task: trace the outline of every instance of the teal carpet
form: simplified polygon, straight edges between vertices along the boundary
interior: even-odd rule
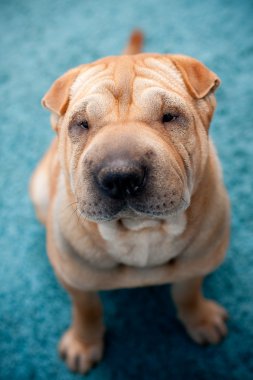
[[[70,67],[108,55],[120,53],[131,29],[137,26],[146,32],[146,51],[179,52],[193,56],[205,62],[222,77],[222,85],[217,94],[218,107],[211,130],[220,155],[233,208],[231,245],[225,262],[222,267],[208,278],[205,284],[205,294],[218,300],[230,311],[229,337],[217,347],[199,347],[191,342],[176,319],[175,310],[170,298],[168,286],[107,292],[102,293],[107,329],[105,358],[86,378],[90,380],[106,380],[229,379],[253,379],[253,90],[253,2],[245,0],[232,1],[176,0],[75,1],[67,0],[0,0],[0,215],[0,380],[25,380],[36,379],[59,380],[82,379],[77,375],[71,374],[57,357],[56,346],[59,338],[70,322],[70,307],[68,298],[56,281],[45,252],[45,230],[36,220],[27,193],[27,187],[29,176],[53,136],[49,126],[49,114],[40,107],[40,99],[54,79]]]

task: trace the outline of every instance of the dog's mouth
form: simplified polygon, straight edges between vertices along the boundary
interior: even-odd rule
[[[180,199],[176,201],[172,199],[170,200],[159,202],[160,201],[152,202],[151,201],[145,202],[134,202],[131,200],[118,201],[113,204],[108,205],[104,204],[100,204],[96,202],[92,203],[93,202],[88,203],[88,207],[84,207],[82,203],[79,205],[78,210],[79,217],[84,218],[84,219],[97,222],[108,221],[127,218],[134,219],[138,219],[142,218],[149,219],[164,219],[168,217],[173,216],[187,209],[189,205],[189,197],[184,194]]]

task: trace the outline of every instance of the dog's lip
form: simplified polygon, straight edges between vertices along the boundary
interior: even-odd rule
[[[185,210],[187,208],[181,207],[174,207],[169,209],[163,210],[145,210],[137,209],[129,207],[132,210],[139,216],[147,216],[151,218],[164,217],[175,215],[183,209]]]
[[[188,202],[183,198],[180,200],[183,201],[183,205],[180,207],[177,206],[163,210],[148,210],[141,207],[136,208],[136,206],[132,206],[129,202],[124,202],[120,210],[110,215],[103,214],[97,215],[93,215],[91,214],[87,216],[87,213],[83,210],[79,211],[81,217],[87,220],[96,221],[110,221],[127,217],[135,218],[136,217],[147,217],[156,219],[157,218],[164,218],[175,215],[183,210],[186,210],[189,206]],[[128,214],[130,210],[130,215]]]
[[[138,214],[145,215],[163,216],[172,215],[176,214],[178,211],[185,210],[189,207],[189,202],[185,199],[183,195],[180,198],[180,202],[175,206],[170,207],[166,208],[162,208],[158,210],[152,210],[146,209],[144,204],[140,203],[137,203],[133,205],[129,202],[127,203],[127,207],[131,210]]]

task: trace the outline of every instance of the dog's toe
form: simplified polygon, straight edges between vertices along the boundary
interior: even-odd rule
[[[181,314],[180,318],[185,326],[187,331],[191,337],[196,343],[203,344],[217,344],[225,337],[227,333],[227,329],[226,322],[228,315],[225,309],[219,305],[212,301],[207,300],[203,300],[201,304],[196,310],[192,310],[191,313],[185,313]]]
[[[70,370],[83,374],[88,372],[94,364],[101,360],[103,352],[103,342],[101,341],[94,343],[86,343],[76,337],[73,330],[69,329],[63,336],[60,342],[59,347],[59,353],[61,357],[66,363]]]

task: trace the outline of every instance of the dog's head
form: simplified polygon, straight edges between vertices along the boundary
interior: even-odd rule
[[[202,176],[208,155],[208,129],[215,106],[214,90],[220,83],[216,75],[197,60],[185,56],[173,55],[139,54],[105,58],[94,63],[80,66],[67,72],[54,83],[43,99],[43,105],[53,112],[53,124],[59,136],[59,158],[70,187],[77,200],[79,212],[86,218],[97,221],[130,216],[146,216],[163,218],[188,208],[192,194]]]

